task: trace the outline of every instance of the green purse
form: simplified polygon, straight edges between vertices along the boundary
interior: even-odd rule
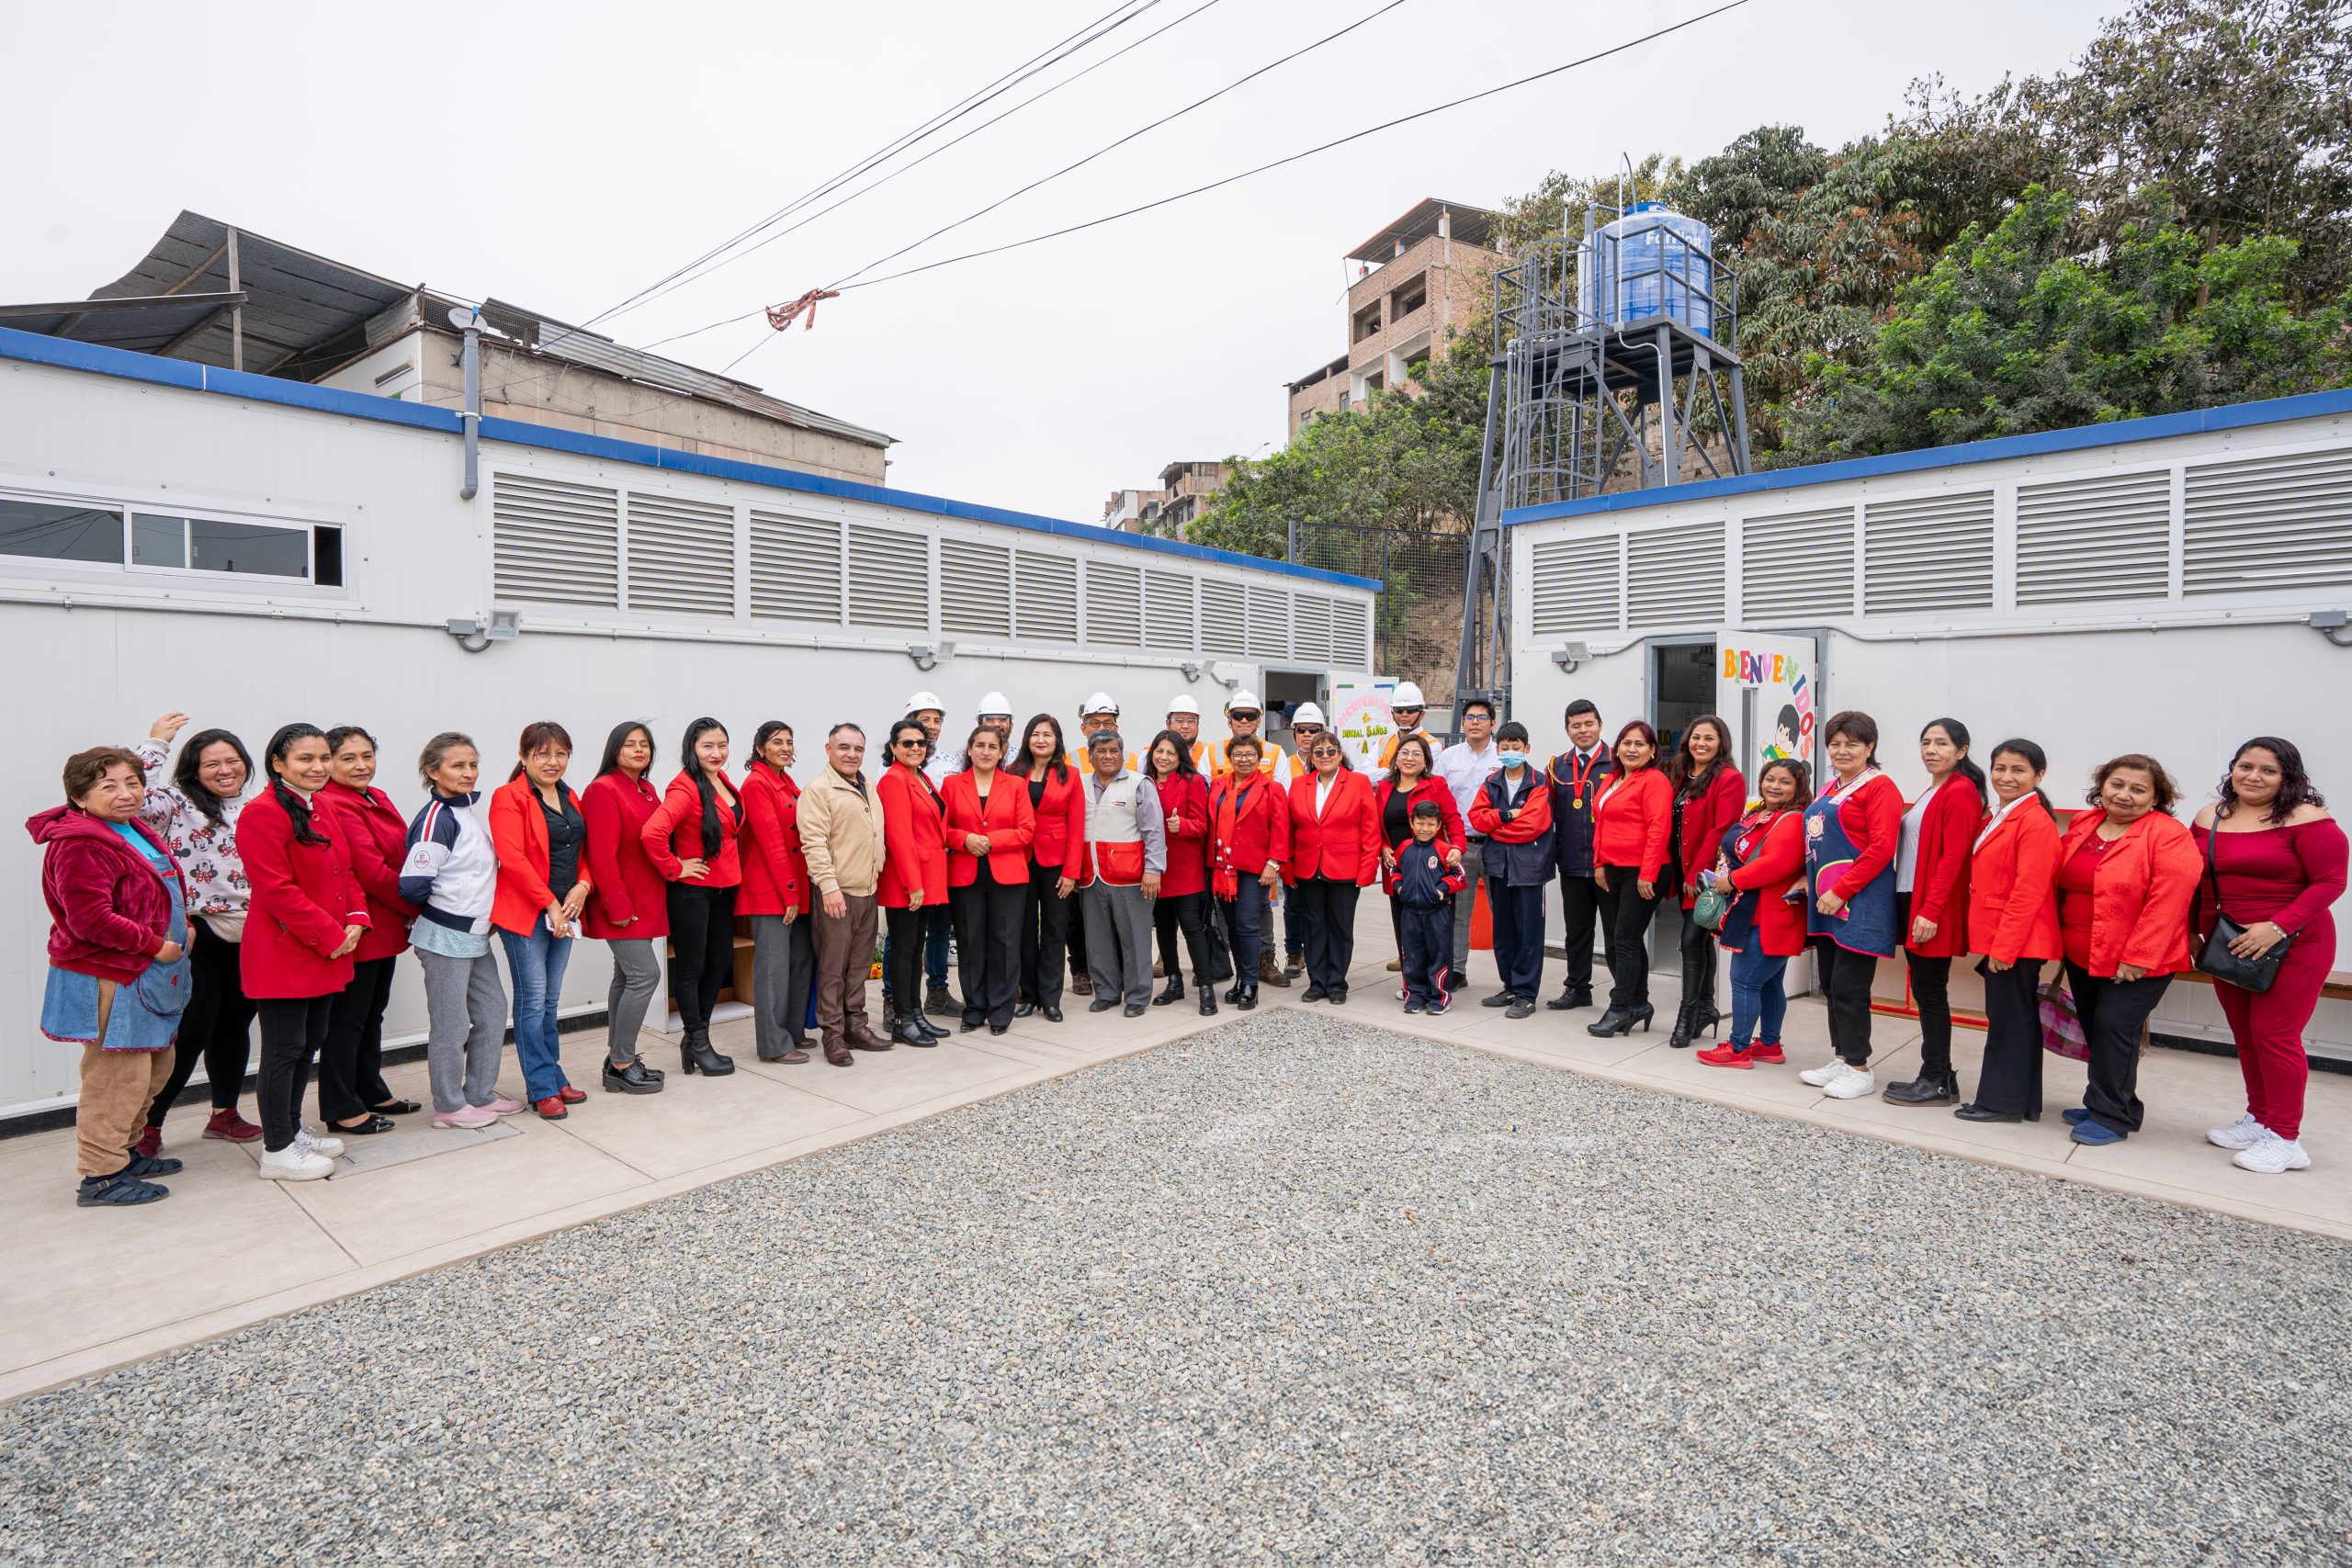
[[[1691,916],[1693,922],[1702,929],[1712,931],[1718,931],[1732,907],[1736,895],[1732,892],[1720,890],[1713,884],[1702,888],[1694,901]]]

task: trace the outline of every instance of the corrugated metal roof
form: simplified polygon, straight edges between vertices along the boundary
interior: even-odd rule
[[[1428,197],[1348,254],[1347,259],[1380,263],[1390,259],[1399,246],[1408,247],[1436,231],[1441,212],[1450,214],[1450,236],[1473,245],[1485,246],[1492,236],[1493,225],[1501,214],[1478,207]]]

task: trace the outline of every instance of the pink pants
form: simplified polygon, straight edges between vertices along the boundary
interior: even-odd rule
[[[2233,1035],[2246,1088],[2249,1111],[2259,1122],[2285,1140],[2299,1137],[2309,1070],[2302,1037],[2333,965],[2335,943],[2332,917],[2324,912],[2301,931],[2270,990],[2256,994],[2222,982],[2213,987]]]

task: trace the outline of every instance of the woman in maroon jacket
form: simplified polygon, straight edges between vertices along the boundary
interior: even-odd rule
[[[1809,771],[1803,761],[1781,757],[1764,764],[1758,780],[1760,806],[1724,831],[1713,869],[1701,872],[1702,885],[1730,891],[1735,899],[1715,933],[1724,950],[1731,953],[1732,1029],[1726,1043],[1698,1053],[1696,1059],[1709,1066],[1746,1070],[1758,1061],[1776,1064],[1786,1061],[1781,1035],[1787,1004],[1783,982],[1787,960],[1805,950],[1805,922],[1801,894],[1804,862],[1803,813],[1812,797]]]
[[[1951,1053],[1951,1025],[1948,989],[1951,959],[1970,952],[1968,927],[1970,865],[1984,814],[1986,782],[1983,770],[1969,757],[1970,732],[1957,718],[1931,720],[1920,732],[1920,756],[1930,784],[1904,816],[1896,865],[1899,919],[1911,992],[1922,1027],[1921,1068],[1917,1079],[1890,1085],[1881,1097],[1891,1103],[1917,1105],[1957,1101],[1960,1098]]]
[[[1747,781],[1733,762],[1733,744],[1728,725],[1713,714],[1697,716],[1686,727],[1668,773],[1674,787],[1673,810],[1680,908],[1684,912],[1679,942],[1682,999],[1668,1043],[1677,1048],[1688,1047],[1701,1030],[1712,1034],[1722,1015],[1715,1002],[1715,935],[1688,918],[1698,894],[1700,874],[1714,863],[1725,830],[1740,820],[1747,808]]]
[[[323,729],[299,722],[279,728],[264,755],[269,786],[246,807],[239,820],[239,844],[251,886],[249,914],[240,956],[244,994],[256,1000],[262,1042],[258,1091],[265,1145],[259,1173],[265,1179],[306,1180],[329,1177],[344,1146],[338,1138],[316,1138],[299,1120],[311,1060],[324,1046],[335,998],[353,981],[353,953],[370,927],[365,897],[355,876],[340,824],[323,819],[315,810],[316,797],[329,781],[331,750]]]
[[[1035,835],[1035,814],[1028,797],[1027,781],[1002,771],[1003,740],[992,727],[975,728],[966,741],[959,768],[942,785],[949,887],[963,998],[961,1028],[968,1032],[985,1022],[994,1035],[1009,1029],[1020,992],[1021,913],[1030,885],[1029,848]]]
[[[608,991],[608,1054],[601,1082],[606,1092],[646,1094],[661,1092],[666,1075],[644,1062],[637,1048],[643,1021],[662,980],[658,946],[669,936],[666,883],[642,842],[642,829],[662,803],[648,777],[656,752],[650,729],[640,722],[624,721],[610,732],[596,775],[578,799],[587,835],[584,849],[593,886],[580,923],[585,935],[606,942],[614,963]]]
[[[1082,775],[1066,762],[1067,749],[1058,721],[1049,714],[1037,714],[1028,723],[1017,753],[1003,769],[1024,784],[1035,820],[1028,884],[1021,919],[1019,1002],[1012,1015],[1017,1018],[1040,1013],[1049,1021],[1061,1022],[1061,999],[1071,894],[1083,873],[1085,808]]]
[[[685,1032],[682,1053],[684,1072],[723,1077],[735,1071],[732,1059],[716,1051],[709,1040],[710,1013],[733,970],[733,908],[741,878],[739,841],[743,822],[741,799],[725,772],[729,748],[728,731],[715,717],[700,717],[688,724],[683,743],[681,772],[669,783],[661,804],[640,829],[639,840],[653,865],[668,882],[667,901],[673,950],[672,987]]]
[[[178,1172],[182,1161],[141,1154],[130,1145],[146,1110],[174,1069],[173,1043],[189,990],[185,882],[165,841],[139,819],[146,802],[141,759],[125,749],[101,746],[69,757],[62,773],[66,803],[35,815],[25,826],[43,849],[42,892],[52,922],[47,946],[50,970],[40,1024],[45,1036],[83,1046],[75,1119],[79,1206],[129,1206],[160,1200],[169,1190],[147,1179]]]
[[[1433,749],[1426,735],[1408,734],[1396,739],[1386,774],[1379,780],[1374,792],[1375,809],[1381,825],[1383,881],[1388,897],[1393,931],[1401,957],[1390,965],[1392,972],[1402,970],[1403,919],[1394,876],[1398,851],[1413,840],[1410,821],[1412,807],[1425,798],[1438,805],[1442,824],[1437,844],[1448,865],[1458,865],[1468,838],[1451,789],[1435,772]]]
[[[760,1060],[798,1064],[811,1059],[805,1049],[806,1018],[815,966],[809,918],[813,908],[797,822],[799,787],[788,772],[795,760],[795,738],[790,725],[773,719],[763,723],[754,736],[753,759],[743,782],[744,829],[741,847],[743,876],[735,912],[750,918],[753,933],[753,976],[756,1047]]]
[[[355,977],[333,1003],[326,1044],[319,1058],[319,1111],[330,1134],[368,1135],[394,1131],[393,1116],[416,1112],[420,1103],[394,1096],[381,1075],[381,1036],[398,953],[408,951],[408,927],[417,911],[399,896],[400,871],[406,853],[406,820],[383,791],[373,786],[378,757],[374,737],[358,726],[343,726],[328,731],[330,779],[317,798],[321,812],[334,821],[364,897],[370,925],[353,955]]]
[[[892,1042],[917,1047],[933,1046],[944,1033],[929,1023],[922,1011],[922,936],[920,911],[945,906],[947,892],[946,843],[944,804],[923,771],[932,744],[922,725],[910,716],[892,724],[886,749],[890,762],[875,787],[885,823],[884,858],[876,897],[889,930],[889,954],[894,969],[890,989],[896,1013],[888,1037]]]
[[[1217,1012],[1208,942],[1207,840],[1207,785],[1197,771],[1188,745],[1173,730],[1163,730],[1155,738],[1146,755],[1144,773],[1153,784],[1164,813],[1167,863],[1152,914],[1167,984],[1153,1005],[1167,1005],[1182,999],[1186,989],[1177,950],[1180,934],[1192,961],[1201,1015]]]

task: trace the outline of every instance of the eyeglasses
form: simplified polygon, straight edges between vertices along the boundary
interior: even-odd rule
[[[1318,725],[1307,724],[1299,725],[1294,724],[1293,728],[1294,734],[1302,738],[1308,738],[1324,733],[1324,728]]]
[[[1247,723],[1254,723],[1262,716],[1261,710],[1248,709],[1246,710],[1228,710],[1228,718]]]

